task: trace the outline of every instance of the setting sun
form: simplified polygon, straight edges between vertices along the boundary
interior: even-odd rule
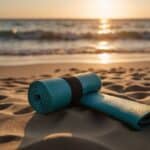
[[[112,14],[112,10],[113,6],[112,0],[100,0],[99,2],[100,6],[100,10],[101,14],[100,18],[104,19],[109,18],[111,18]]]
[[[142,0],[144,1],[136,0],[133,1],[129,0],[77,0],[35,0],[25,1],[26,0],[19,1],[21,0],[12,0],[14,1],[6,0],[1,0],[0,5],[0,18],[89,18],[106,18],[149,18],[150,16],[149,5],[150,7],[150,1],[148,0]]]

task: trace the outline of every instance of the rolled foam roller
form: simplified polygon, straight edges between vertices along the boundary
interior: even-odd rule
[[[108,95],[102,94],[97,92],[97,93],[88,94],[82,97],[80,101],[83,105],[98,111],[103,112],[120,120],[124,122],[134,128],[138,130],[138,129],[142,129],[144,127],[148,125],[150,125],[150,106],[145,104],[143,104],[125,99]]]
[[[34,81],[30,86],[29,88],[28,95],[29,102],[34,109],[35,110],[39,113],[44,114],[55,111],[59,110],[68,106],[72,103],[72,101],[76,103],[79,102],[81,97],[89,93],[95,92],[99,90],[101,87],[101,82],[100,77],[99,77],[94,73],[82,73],[84,74],[79,74],[69,78],[57,78],[53,79],[45,80]]]

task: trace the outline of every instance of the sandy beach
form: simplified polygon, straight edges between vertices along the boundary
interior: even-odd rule
[[[21,1],[0,0],[0,150],[150,150],[150,0],[135,0],[131,1],[113,0],[39,0]]]
[[[70,108],[44,116],[35,113],[28,103],[27,96],[27,91],[30,83],[35,80],[42,79],[65,76],[69,76],[78,73],[89,71],[97,73],[102,79],[103,85],[102,92],[108,94],[147,104],[150,105],[150,62],[133,62],[131,63],[95,64],[65,63],[45,64],[13,66],[0,66],[0,139],[0,145],[1,149],[50,149],[77,149],[75,148],[93,150],[102,149],[120,150],[121,149],[132,149],[141,150],[144,146],[144,150],[148,150],[150,146],[149,142],[150,134],[149,135],[150,127],[146,128],[138,132],[133,130],[124,124],[102,113],[93,111],[80,107],[74,108]]]

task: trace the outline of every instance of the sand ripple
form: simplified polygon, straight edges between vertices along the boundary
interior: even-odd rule
[[[126,69],[121,67],[108,69],[97,69],[91,68],[83,69],[71,67],[67,71],[60,68],[55,68],[51,74],[42,74],[38,76],[27,77],[21,78],[6,78],[0,79],[0,115],[0,147],[3,149],[16,149],[20,148],[29,149],[49,149],[50,146],[53,150],[54,147],[68,149],[76,149],[76,145],[82,145],[83,150],[85,147],[87,150],[96,149],[108,149],[102,144],[98,144],[93,142],[89,139],[83,138],[78,138],[81,136],[65,137],[61,137],[50,139],[49,136],[45,139],[44,138],[48,132],[48,131],[52,129],[51,133],[55,132],[56,127],[61,131],[65,132],[62,126],[67,126],[71,132],[72,127],[69,127],[65,122],[63,116],[66,115],[66,119],[76,118],[73,126],[82,125],[77,121],[79,120],[83,123],[90,119],[96,122],[98,126],[91,125],[87,125],[82,129],[89,130],[92,126],[97,129],[97,128],[101,134],[98,138],[108,134],[99,128],[106,128],[107,128],[107,131],[112,132],[119,126],[119,128],[123,126],[122,124],[117,125],[115,121],[111,122],[103,115],[91,115],[95,112],[89,112],[85,110],[79,110],[83,112],[86,116],[83,118],[73,110],[69,113],[67,113],[67,110],[61,114],[61,119],[55,114],[51,114],[51,116],[45,116],[40,120],[40,116],[36,116],[33,110],[29,105],[27,101],[27,91],[30,83],[34,80],[41,79],[45,79],[53,77],[70,76],[73,74],[78,73],[89,71],[95,72],[101,77],[103,81],[103,85],[102,92],[142,103],[150,105],[150,80],[149,76],[150,69],[136,68],[130,68]],[[77,127],[77,129],[81,135],[87,133]],[[91,131],[91,136],[95,136],[98,130],[96,131]],[[105,120],[106,125],[101,121],[99,117],[101,117],[103,121]],[[64,143],[65,143],[67,147],[64,147]],[[38,128],[38,131],[34,130]],[[8,144],[11,143],[11,146]],[[95,118],[91,117],[95,116]],[[25,126],[29,126],[29,128]]]

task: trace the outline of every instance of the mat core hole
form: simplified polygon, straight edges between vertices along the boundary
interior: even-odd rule
[[[35,94],[37,95],[34,95],[36,101],[40,101],[41,100],[41,96],[39,94]]]

